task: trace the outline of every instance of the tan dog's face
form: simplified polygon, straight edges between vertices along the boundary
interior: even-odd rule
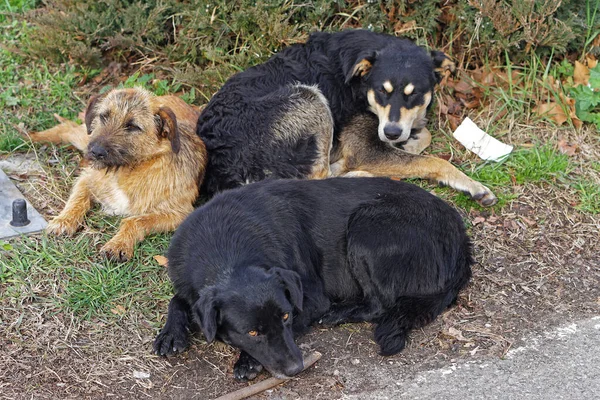
[[[413,129],[422,129],[427,124],[426,113],[432,98],[432,93],[429,89],[424,93],[414,93],[415,87],[414,83],[399,84],[395,86],[389,80],[385,80],[378,89],[370,89],[366,92],[370,111],[377,115],[379,120],[378,131],[378,135],[380,140],[391,143],[404,142],[408,140]]]
[[[98,169],[115,167],[130,166],[160,154],[179,151],[179,141],[176,118],[172,111],[165,107],[157,107],[153,104],[154,96],[143,88],[113,90],[103,97],[96,97],[91,99],[86,111],[85,121],[90,139],[86,156],[93,167]]]
[[[429,53],[421,48],[405,42],[399,42],[381,50],[361,55],[350,71],[347,82],[356,77],[361,79],[362,86],[365,90],[368,104],[368,109],[379,117],[378,136],[381,141],[392,143],[401,143],[408,140],[412,131],[417,131],[425,127],[427,121],[426,114],[431,103],[435,86],[441,79],[441,74],[446,70],[453,71],[454,65],[445,54],[437,51]]]

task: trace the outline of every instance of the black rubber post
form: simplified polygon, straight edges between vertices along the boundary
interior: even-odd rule
[[[12,204],[12,221],[9,223],[13,226],[18,227],[22,227],[28,225],[30,222],[27,217],[27,205],[24,199],[15,199]]]

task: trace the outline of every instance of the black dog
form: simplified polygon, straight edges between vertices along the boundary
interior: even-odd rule
[[[263,366],[275,376],[292,376],[303,369],[301,353],[293,338],[304,333],[310,325],[320,320],[325,324],[366,321],[375,323],[375,339],[382,355],[392,355],[403,350],[408,332],[431,321],[454,301],[471,276],[471,246],[459,214],[443,201],[414,185],[383,178],[334,178],[323,180],[270,180],[223,193],[192,213],[175,233],[168,253],[169,271],[176,293],[170,303],[166,324],[154,342],[154,350],[163,356],[184,350],[188,345],[188,330],[197,322],[209,343],[216,338],[243,350],[233,370],[237,379],[253,379]]]
[[[199,117],[197,131],[205,143],[210,156],[202,191],[210,196],[220,191],[267,178],[323,178],[331,175],[329,164],[336,162],[333,175],[345,174],[427,178],[466,192],[485,206],[496,202],[496,198],[488,188],[472,180],[442,159],[417,155],[431,142],[431,135],[425,127],[425,114],[432,102],[434,88],[439,80],[441,70],[455,67],[442,51],[429,52],[407,40],[363,30],[350,30],[339,33],[314,33],[305,44],[293,45],[281,51],[265,63],[251,68],[230,78],[212,98]],[[354,116],[375,115],[360,123],[359,129],[352,129]],[[362,138],[366,135],[374,138],[379,144]]]

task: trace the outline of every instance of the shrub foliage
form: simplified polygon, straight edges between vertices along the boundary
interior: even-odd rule
[[[75,0],[49,0],[40,8],[30,11],[25,17],[35,28],[30,35],[32,56],[97,68],[116,62],[126,65],[152,64],[156,69],[165,71],[182,83],[196,87],[207,97],[232,73],[264,60],[284,45],[305,40],[309,32],[317,30],[337,30],[350,27],[359,27],[406,36],[417,41],[461,56],[462,67],[477,65],[481,60],[502,59],[507,54],[515,61],[528,57],[530,52],[581,51],[588,31],[597,31],[600,26],[594,18],[594,27],[587,27],[590,4],[597,0],[406,0],[294,1],[214,0],[210,2],[195,0],[182,1],[170,0],[131,1],[123,0],[80,1]]]

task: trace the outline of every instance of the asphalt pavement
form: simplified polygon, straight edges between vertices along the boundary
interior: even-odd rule
[[[370,377],[382,386],[378,389],[346,395],[344,399],[352,400],[357,399],[381,400],[388,399],[426,399],[430,400],[459,399],[499,399],[558,400],[562,399],[585,400],[600,400],[600,315],[593,318],[561,326],[550,330],[542,334],[523,338],[521,346],[511,349],[503,359],[454,363],[444,368],[422,372],[409,379],[399,380],[393,376],[376,376]]]

